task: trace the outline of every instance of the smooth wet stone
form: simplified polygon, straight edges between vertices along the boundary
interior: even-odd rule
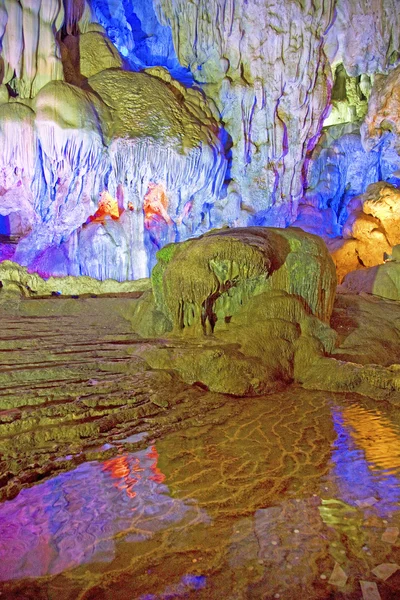
[[[385,531],[381,537],[382,541],[393,544],[395,543],[398,537],[400,531],[398,527],[388,527]]]
[[[362,592],[363,600],[381,600],[381,597],[379,593],[377,585],[375,582],[361,581],[360,580],[360,584]]]
[[[361,508],[369,507],[372,506],[378,502],[378,500],[374,497],[370,497],[364,500],[356,501],[357,506],[358,506]]]
[[[400,566],[398,564],[390,563],[384,563],[380,565],[379,565],[374,569],[372,571],[373,574],[380,579],[384,580],[385,581],[395,573],[396,573],[399,568],[400,570]]]
[[[330,584],[338,587],[342,587],[345,586],[348,578],[347,574],[345,572],[338,563],[335,563],[335,565],[331,575],[329,581]]]

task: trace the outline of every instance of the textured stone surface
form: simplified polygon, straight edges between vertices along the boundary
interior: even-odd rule
[[[303,2],[220,0],[132,2],[100,0],[76,2],[6,0],[0,10],[0,38],[4,75],[0,87],[0,136],[3,141],[0,159],[0,232],[21,238],[14,259],[46,275],[89,275],[98,278],[134,279],[149,275],[158,248],[220,226],[269,225],[283,227],[293,223],[328,238],[340,235],[351,199],[380,178],[398,184],[396,173],[400,166],[396,130],[399,38],[395,0]],[[120,206],[119,219],[91,222],[99,207],[99,195],[108,192]],[[158,184],[169,205],[146,213],[147,194]],[[147,68],[147,74],[123,71],[128,65],[134,69]],[[360,123],[367,111],[366,121],[361,145]],[[8,259],[12,253],[8,246],[0,255]],[[325,136],[316,147],[324,124]],[[353,246],[345,252],[356,256]],[[23,149],[19,140],[27,139]]]
[[[305,388],[334,391],[351,390],[381,400],[389,400],[395,404],[400,403],[400,383],[396,361],[399,356],[397,324],[399,317],[397,305],[380,304],[374,299],[366,301],[343,295],[339,308],[331,319],[332,329],[320,319],[324,318],[321,304],[318,310],[318,298],[331,306],[335,288],[335,274],[331,260],[321,240],[298,230],[253,229],[215,232],[179,245],[166,246],[159,254],[160,262],[152,272],[153,296],[148,294],[138,302],[129,317],[135,331],[148,340],[134,349],[133,354],[145,359],[152,368],[174,370],[188,383],[201,383],[211,390],[236,395],[254,395],[269,393],[293,381],[300,382]],[[167,339],[149,345],[149,340],[157,335]],[[297,258],[302,255],[302,260],[290,260],[290,245]],[[325,319],[331,316],[331,308],[326,308]],[[327,269],[314,271],[317,263]]]
[[[0,36],[2,43],[1,54],[4,73],[2,83],[11,84],[22,98],[31,98],[49,81],[63,79],[63,71],[59,47],[55,39],[54,32],[61,28],[64,18],[64,6],[57,0],[49,0],[43,3],[39,0],[24,0],[20,3],[13,0],[4,0],[0,9]]]
[[[344,223],[342,233],[344,241],[333,241],[329,244],[332,256],[337,268],[339,281],[342,281],[343,277],[354,270],[372,267],[376,265],[383,264],[385,255],[390,255],[393,246],[400,242],[400,194],[397,188],[385,182],[379,182],[369,186],[364,194],[354,197],[347,206],[348,217]]]
[[[138,342],[116,315],[126,300],[24,300],[18,314],[1,313],[2,325],[0,368],[2,378],[7,375],[11,351],[19,368],[10,391],[0,393],[1,406],[14,405],[13,409],[1,411],[2,463],[1,494],[10,500],[1,504],[0,585],[4,598],[55,599],[60,596],[114,599],[194,595],[201,600],[217,600],[229,594],[239,597],[292,596],[298,585],[309,600],[320,600],[336,593],[327,581],[337,562],[349,578],[342,593],[359,598],[360,582],[372,580],[371,572],[384,563],[400,563],[399,546],[381,540],[400,526],[399,512],[393,509],[399,497],[399,413],[388,403],[377,403],[357,395],[314,392],[294,387],[269,397],[235,399],[180,384],[171,373],[149,371],[124,352]],[[397,573],[376,583],[383,598],[395,598],[400,587]],[[37,347],[37,331],[43,335],[40,353]],[[16,456],[15,439],[20,443]]]
[[[10,261],[3,261],[0,265],[0,294],[15,293],[25,297],[64,296],[95,295],[120,294],[127,294],[148,291],[151,286],[150,281],[145,279],[141,280],[120,282],[113,280],[100,280],[85,276],[77,278],[72,276],[62,277],[50,277],[47,279],[43,279],[35,273],[29,273],[26,268]]]
[[[375,266],[370,268],[352,272],[347,275],[343,281],[343,286],[350,291],[359,293],[364,292],[372,294],[393,300],[400,300],[400,263],[396,261],[389,261],[384,264]]]
[[[334,24],[327,36],[326,51],[331,60],[342,62],[349,75],[356,76],[363,74],[369,75],[378,72],[383,72],[397,60],[400,44],[399,14],[397,8],[397,0],[342,0],[338,0],[336,4],[336,16]]]
[[[397,153],[400,148],[399,138],[400,94],[400,66],[390,72],[387,76],[383,75],[377,76],[372,91],[369,103],[367,115],[362,130],[364,137],[364,142],[370,149],[382,142],[382,138],[393,136]]]
[[[161,310],[166,310],[174,328],[178,331],[192,326],[196,329],[213,330],[218,321],[229,320],[252,297],[261,293],[280,290],[301,299],[304,303],[305,311],[325,321],[329,321],[336,285],[336,277],[332,262],[324,244],[319,238],[295,229],[254,228],[242,229],[214,230],[197,239],[190,240],[180,245],[167,247],[158,254],[159,262],[151,274],[156,302]]]
[[[121,298],[37,300],[22,299],[20,303],[0,303],[2,330],[0,342],[0,427],[2,442],[2,451],[0,461],[0,498],[13,497],[37,477],[46,477],[49,473],[72,468],[87,458],[97,459],[100,446],[116,437],[127,437],[135,427],[140,432],[142,420],[159,415],[161,424],[165,408],[205,394],[200,388],[188,389],[176,375],[160,371],[150,371],[148,365],[127,351],[139,341],[124,316],[134,300]],[[219,405],[223,399],[208,395],[211,404]],[[66,456],[72,454],[76,455],[72,463]],[[168,417],[168,427],[174,420]],[[58,454],[61,461],[54,460]]]
[[[86,78],[93,76],[100,72],[110,68],[118,68],[122,67],[123,61],[114,45],[111,42],[102,32],[93,31],[89,31],[78,36],[67,36],[63,41],[68,51],[69,59],[75,72],[75,80],[79,80],[79,76]]]
[[[202,209],[205,195],[210,208],[217,197],[224,178],[226,163],[211,115],[198,91],[179,93],[172,83],[148,74],[131,73],[109,69],[89,78],[91,92],[60,81],[48,83],[35,98],[31,109],[22,105],[3,105],[0,110],[0,132],[3,142],[0,163],[3,188],[0,198],[0,213],[9,219],[16,212],[20,217],[19,231],[11,233],[24,234],[15,251],[15,260],[36,270],[43,275],[90,275],[98,278],[135,279],[148,276],[156,248],[178,237],[183,238],[208,228]],[[167,213],[160,214],[156,206],[147,221],[142,205],[150,186],[157,184],[163,187],[168,202]],[[101,195],[106,189],[119,205],[119,217],[89,222],[98,208]],[[22,147],[17,140],[22,137],[27,141]],[[11,131],[19,131],[18,139]]]
[[[366,111],[365,101],[370,89],[369,75],[377,71],[384,71],[396,60],[400,45],[396,0],[376,1],[372,4],[350,0],[299,4],[295,2],[278,3],[274,2],[204,2],[200,0],[191,3],[156,0],[164,22],[171,24],[176,49],[181,62],[190,68],[196,80],[203,83],[207,94],[215,101],[227,129],[234,142],[232,174],[238,185],[244,207],[249,204],[254,210],[253,223],[282,226],[295,220],[304,185],[301,177],[306,157],[313,148],[327,113],[331,84],[330,64],[335,65],[337,75],[345,69],[353,77],[364,74],[359,86],[356,80],[348,81],[346,95],[347,106],[357,108],[339,121],[360,119]],[[251,219],[242,211],[240,223],[251,223]],[[357,112],[360,97],[364,97],[364,107]]]
[[[158,262],[152,272],[153,298],[148,295],[137,305],[131,317],[134,330],[146,338],[167,334],[168,341],[156,347],[139,346],[134,350],[154,368],[176,369],[187,383],[203,382],[210,390],[238,395],[251,395],[269,392],[294,379],[296,371],[316,357],[333,350],[336,336],[327,324],[332,310],[336,285],[336,276],[333,263],[322,240],[298,229],[250,228],[217,230],[181,244],[167,246],[158,253]]]
[[[284,11],[278,2],[196,2],[192,3],[157,0],[163,20],[171,25],[178,56],[182,64],[189,65],[195,79],[203,83],[205,91],[215,102],[228,132],[234,142],[232,176],[238,183],[243,205],[250,205],[253,210],[253,224],[262,224],[283,226],[293,221],[302,192],[301,173],[306,152],[311,149],[322,124],[328,101],[327,82],[330,76],[323,46],[323,33],[331,22],[333,2],[300,5],[295,2],[286,2]],[[243,211],[240,215],[242,224],[251,224],[248,215]],[[308,64],[319,65],[312,73],[308,68]]]

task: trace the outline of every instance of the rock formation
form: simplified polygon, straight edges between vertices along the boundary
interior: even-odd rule
[[[344,278],[343,287],[348,290],[353,292],[360,293],[364,292],[392,300],[400,301],[400,246],[396,245],[392,250],[391,254],[384,263],[365,269],[352,271]]]
[[[50,277],[45,280],[35,273],[28,273],[26,268],[5,259],[0,265],[0,302],[11,297],[16,295],[28,298],[42,298],[56,296],[95,296],[125,294],[134,294],[138,292],[148,291],[151,287],[149,280],[141,280],[118,282],[114,280],[100,280],[85,276],[77,278],[72,276],[62,277]]]
[[[218,230],[180,244],[168,245],[157,253],[158,262],[152,273],[153,292],[144,297],[138,304],[131,318],[134,330],[146,337],[166,336],[173,341],[162,348],[139,347],[137,351],[152,367],[176,369],[189,384],[199,380],[212,390],[240,395],[258,393],[272,389],[283,381],[293,381],[296,363],[307,361],[313,356],[333,350],[335,335],[328,325],[332,310],[336,287],[336,276],[333,263],[322,240],[298,229],[252,228]]]
[[[337,313],[331,318],[336,289],[336,275],[333,262],[322,239],[295,228],[240,228],[217,230],[179,244],[168,245],[157,253],[158,262],[152,272],[152,291],[145,292],[128,316],[134,331],[145,339],[132,348],[132,354],[145,360],[151,368],[177,372],[186,383],[206,386],[208,390],[239,396],[267,394],[280,389],[287,383],[298,382],[308,389],[342,392],[350,390],[380,400],[384,399],[397,404],[400,400],[399,368],[395,361],[399,359],[398,332],[399,306],[381,305],[377,299],[367,300],[345,295],[336,299]],[[388,298],[398,299],[400,289],[395,249],[392,261],[381,267],[372,291]],[[362,284],[372,281],[365,269],[358,278],[349,276],[345,279],[346,293],[363,290]]]
[[[114,68],[99,72],[88,78],[86,90],[61,81],[50,82],[40,90],[29,107],[19,102],[9,102],[0,107],[0,122],[2,138],[2,161],[0,167],[3,191],[0,201],[0,214],[7,216],[18,213],[20,229],[15,233],[23,236],[15,251],[14,260],[44,275],[90,275],[100,279],[111,278],[122,280],[148,276],[155,250],[168,240],[187,237],[203,227],[202,200],[206,196],[210,207],[217,197],[224,178],[225,161],[212,119],[198,93],[174,87],[169,76],[165,76],[167,82],[154,75],[124,72]],[[160,186],[169,206],[164,214],[160,203],[154,202],[152,211],[146,215],[143,210],[146,195],[154,185]],[[103,218],[93,219],[105,192],[109,193],[118,205],[118,214],[103,214]],[[20,139],[26,139],[24,146],[19,143]]]
[[[374,0],[373,4],[351,0],[327,0],[311,3],[240,0],[129,2],[105,0],[76,1],[4,0],[0,8],[1,77],[0,90],[0,233],[6,236],[0,247],[0,257],[10,258],[44,275],[88,275],[98,278],[132,279],[149,275],[157,250],[167,243],[180,241],[218,226],[286,226],[294,223],[327,239],[341,236],[354,197],[364,193],[369,185],[382,180],[398,186],[397,172],[400,167],[398,148],[399,30],[396,0]],[[103,194],[110,194],[119,212],[104,213]]]
[[[347,81],[343,99],[351,108],[343,122],[357,122],[365,115],[370,86],[370,76],[376,72],[385,72],[397,59],[400,45],[398,19],[394,1],[375,2],[373,9],[365,3],[348,1],[308,3],[286,2],[283,10],[281,4],[274,2],[195,2],[188,5],[183,1],[157,0],[163,22],[171,25],[178,55],[182,63],[189,66],[195,80],[203,83],[207,94],[215,101],[225,126],[233,141],[232,177],[236,182],[235,193],[239,188],[244,206],[250,205],[254,212],[251,220],[242,213],[242,223],[286,226],[296,220],[298,204],[306,186],[307,160],[320,135],[322,124],[329,111],[330,95],[334,104],[341,100],[341,79]],[[335,80],[332,92],[331,66],[335,68]]]
[[[399,210],[400,192],[397,188],[385,182],[370,185],[365,193],[352,199],[348,206],[349,215],[343,226],[342,234],[344,240],[336,249],[332,243],[332,255],[337,267],[338,278],[340,282],[347,273],[366,267],[371,267],[383,263],[385,255],[390,255],[393,247],[400,241],[400,214]]]

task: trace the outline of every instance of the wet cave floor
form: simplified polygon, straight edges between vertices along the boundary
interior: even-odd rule
[[[295,386],[270,396],[239,399],[184,385],[173,373],[149,370],[144,363],[130,354],[135,344],[146,343],[133,335],[126,317],[134,300],[129,298],[13,300],[0,305],[0,599],[63,600],[171,600],[177,598],[206,600],[289,599],[304,600],[336,598],[373,600],[400,598],[400,465],[400,411],[389,403],[379,403],[358,395],[307,391]],[[348,313],[345,298],[334,314],[343,343],[351,338],[355,316]],[[345,353],[355,354],[350,342]]]

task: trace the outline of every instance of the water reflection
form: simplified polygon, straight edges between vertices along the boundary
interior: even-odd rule
[[[332,475],[338,490],[338,496],[349,505],[368,509],[377,513],[382,518],[399,509],[400,493],[400,431],[378,411],[367,410],[357,404],[342,408],[333,407],[332,412],[333,423],[337,434],[337,439],[334,445],[332,459],[334,466]]]
[[[198,575],[188,574],[183,576],[177,584],[168,585],[164,591],[158,594],[150,594],[142,595],[138,600],[172,600],[180,598],[187,598],[189,593],[201,590],[206,587],[207,579],[204,575]]]
[[[165,482],[165,475],[159,470],[157,448],[153,445],[145,450],[134,453],[126,453],[106,461],[85,463],[75,469],[29,489],[25,489],[14,499],[0,505],[0,580],[4,581],[16,578],[33,577],[59,573],[69,568],[85,563],[97,561],[111,561],[115,555],[115,535],[123,533],[126,540],[138,542],[148,539],[155,533],[192,516],[199,521],[199,514],[194,504],[171,498]]]

